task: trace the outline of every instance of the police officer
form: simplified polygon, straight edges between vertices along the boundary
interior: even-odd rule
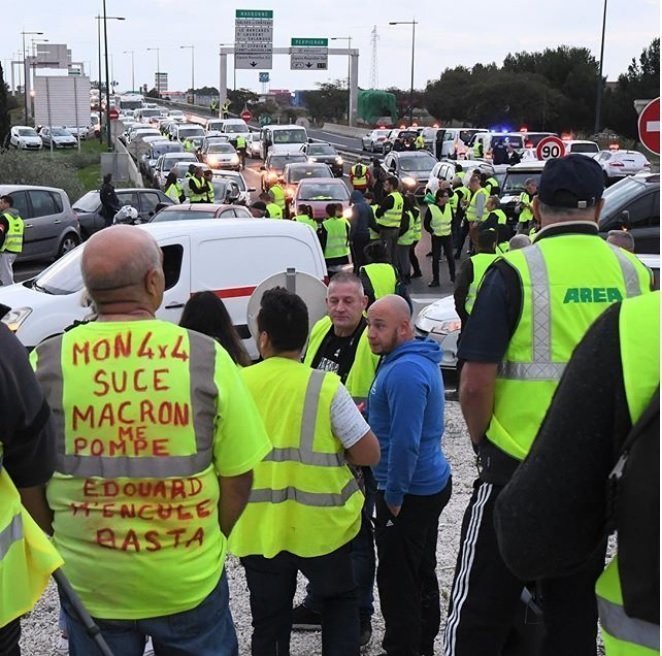
[[[298,570],[309,579],[320,603],[323,651],[330,656],[359,656],[359,615],[352,559],[352,542],[360,529],[364,496],[348,465],[375,465],[379,459],[379,445],[337,374],[312,368],[299,361],[308,336],[308,311],[301,298],[279,287],[264,293],[257,319],[260,353],[264,361],[242,371],[243,377],[258,407],[274,447],[267,459],[257,467],[248,505],[232,534],[231,548],[244,564],[250,594],[253,620],[252,655],[259,656],[289,653],[292,607]]]
[[[396,251],[397,241],[400,235],[400,229],[403,221],[404,207],[404,199],[399,190],[399,182],[397,177],[393,176],[389,176],[384,183],[384,188],[385,196],[375,212],[375,226],[379,233],[380,239],[388,252],[391,263],[396,264]]]
[[[516,575],[529,579],[563,575],[581,563],[590,560],[596,545],[603,542],[606,532],[617,530],[618,553],[598,579],[596,588],[603,641],[608,656],[659,654],[659,483],[659,431],[660,294],[654,291],[612,306],[597,320],[575,350],[530,453],[498,498],[495,514],[498,542],[505,561]]]
[[[231,358],[212,338],[154,318],[163,300],[165,283],[161,249],[150,234],[129,226],[115,226],[97,233],[87,242],[81,265],[83,281],[98,311],[98,319],[40,343],[33,355],[37,378],[56,419],[56,467],[47,491],[54,514],[54,543],[65,560],[66,574],[115,655],[142,656],[145,632],[150,634],[156,651],[236,655],[237,643],[228,603],[228,588],[223,566],[227,538],[247,502],[252,480],[252,469],[271,449],[264,426]],[[63,598],[71,656],[95,654],[95,645],[68,602]],[[179,627],[183,611],[186,615],[185,630]]]
[[[500,654],[524,585],[505,565],[495,545],[493,510],[496,499],[530,449],[573,350],[595,319],[612,303],[650,290],[651,274],[634,256],[608,244],[598,236],[597,223],[602,206],[603,174],[598,163],[580,154],[549,161],[540,180],[540,192],[533,202],[534,214],[543,226],[533,246],[504,254],[490,266],[481,285],[457,355],[465,361],[460,380],[460,401],[472,441],[480,456],[481,470],[462,524],[459,553],[450,601],[446,633],[446,656]],[[594,655],[596,648],[596,606],[592,586],[605,554],[597,552],[590,564],[561,579],[541,579],[545,628],[543,653]]]
[[[13,206],[13,198],[9,195],[0,196],[0,283],[4,286],[13,284],[13,264],[17,257],[23,251],[24,223],[18,212]]]

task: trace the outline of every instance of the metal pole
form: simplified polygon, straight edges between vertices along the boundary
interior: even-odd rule
[[[27,95],[28,97],[27,81],[28,73],[26,57],[25,32],[22,33],[23,55],[24,81],[24,109],[25,125],[28,125],[28,102]]]
[[[195,105],[195,54],[195,49],[194,45],[191,46],[192,60],[192,100],[192,104]]]
[[[102,143],[103,139],[103,129],[102,88],[101,84],[102,76],[101,42],[101,16],[96,16],[98,32],[98,79],[99,101],[99,106],[98,110],[99,118],[99,142]]]
[[[412,42],[411,65],[411,72],[410,95],[410,106],[409,119],[411,125],[413,122],[413,115],[414,93],[414,81],[415,59],[415,32],[416,22],[414,19],[412,22]]]
[[[107,143],[107,147],[110,152],[112,149],[110,119],[110,102],[109,79],[108,45],[107,32],[106,0],[103,0],[103,10],[104,32],[104,43],[105,65],[106,87],[106,111]]]
[[[607,12],[607,0],[604,0],[603,18],[600,55],[599,72],[597,81],[596,102],[596,107],[594,132],[598,133],[600,129],[601,117],[601,108],[603,92],[603,65]]]
[[[132,74],[131,78],[132,80],[132,91],[135,91],[135,75],[134,56],[134,50],[130,51],[131,55],[131,68]]]

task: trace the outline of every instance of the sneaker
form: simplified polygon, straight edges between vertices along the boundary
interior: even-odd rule
[[[68,639],[65,635],[60,635],[56,643],[55,647],[54,656],[69,656],[69,644]]]
[[[411,279],[421,278],[422,276],[423,275],[421,271],[418,271],[411,275]]]
[[[144,649],[143,656],[155,656],[155,651],[153,646],[151,637],[148,636],[146,640],[145,648]]]
[[[321,614],[311,610],[302,604],[293,609],[292,614],[292,629],[296,631],[317,631],[321,630]]]
[[[369,644],[372,636],[372,630],[371,623],[369,619],[365,620],[361,620],[360,627],[360,647],[364,647]]]

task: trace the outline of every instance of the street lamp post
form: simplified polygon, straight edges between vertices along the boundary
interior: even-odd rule
[[[160,62],[160,50],[159,46],[154,48],[147,48],[147,51],[155,51],[156,53],[157,69],[155,78],[155,82],[156,82],[155,86],[157,93],[157,97],[159,98],[161,97],[161,93]]]
[[[104,14],[95,16],[97,23],[98,31],[98,78],[99,100],[99,141],[102,142],[103,138],[102,76],[101,23],[102,19],[104,23],[104,45],[106,57],[106,114],[107,122],[106,129],[108,133],[108,147],[111,147],[110,133],[109,112],[108,72],[107,59],[107,20],[113,20],[124,21],[126,17],[116,16],[107,16],[105,12],[105,0],[104,1]]]
[[[181,45],[180,49],[191,49],[191,74],[192,84],[191,88],[192,92],[192,104],[195,105],[195,54],[194,56],[195,50],[195,45]]]
[[[104,46],[105,68],[106,90],[106,109],[105,107],[106,117],[107,143],[108,150],[111,151],[112,149],[110,119],[110,83],[109,68],[108,49],[107,26],[107,22],[109,18],[124,21],[125,17],[108,17],[106,11],[106,0],[103,0],[103,13],[104,35]]]
[[[29,71],[27,63],[26,48],[26,44],[25,39],[26,35],[33,35],[40,36],[44,34],[42,31],[22,31],[22,44],[24,76],[24,106],[25,124],[28,125],[28,88],[27,90],[28,85]]]
[[[607,0],[604,0],[603,17],[601,40],[600,60],[599,65],[599,72],[597,81],[596,102],[596,107],[594,132],[597,134],[600,130],[601,116],[601,109],[603,93],[603,65],[604,53],[605,37],[607,13]]]
[[[411,63],[410,97],[409,122],[413,124],[414,85],[415,57],[415,31],[417,23],[416,19],[411,21],[390,21],[389,25],[412,25],[412,40]]]
[[[36,83],[36,52],[35,43],[44,43],[50,41],[47,39],[36,39],[34,37],[30,39],[31,43],[32,63],[32,80]],[[35,104],[34,106],[35,89],[31,87],[30,94],[31,98],[30,103],[30,115],[35,123]]]
[[[346,37],[330,37],[331,41],[343,40],[348,42],[348,68],[347,80],[348,100],[348,126],[351,121],[351,101],[350,97],[351,93],[350,91],[351,79],[351,55],[349,51],[351,51],[351,45],[352,39],[351,35]]]
[[[135,76],[134,57],[135,51],[133,50],[129,50],[131,51],[123,51],[123,54],[130,54],[131,56],[131,78],[132,82],[131,85],[132,91],[135,91]]]

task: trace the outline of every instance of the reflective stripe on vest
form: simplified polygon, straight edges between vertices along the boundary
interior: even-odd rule
[[[379,239],[380,238],[379,233],[374,230],[369,226],[368,231],[369,229],[369,237],[370,241],[374,241]],[[372,213],[376,220],[377,222],[376,215],[376,211],[380,205],[374,204],[370,205]]]
[[[8,525],[0,531],[0,561],[4,558],[13,544],[23,539],[23,522],[20,514],[18,514],[13,516]]]
[[[499,256],[495,253],[478,253],[470,258],[473,266],[473,278],[469,287],[465,303],[465,309],[467,314],[471,314],[475,301],[479,286],[490,264]]]
[[[316,493],[306,492],[292,487],[288,487],[276,490],[269,490],[263,489],[253,490],[250,495],[249,502],[282,503],[286,501],[293,501],[303,505],[320,508],[327,507],[341,507],[360,489],[355,479],[351,479],[345,486],[340,493]]]
[[[360,164],[354,164],[350,170],[352,174],[352,182],[353,186],[367,186],[367,166]]]
[[[398,238],[397,245],[409,246],[420,240],[421,219],[419,214],[414,215],[414,213],[410,211],[407,212],[409,223],[407,231],[403,235]]]
[[[8,211],[3,214],[8,223],[8,230],[1,248],[0,247],[0,252],[22,253],[23,248],[24,222],[20,217]]]
[[[468,222],[474,222],[480,220],[482,220],[486,212],[485,206],[487,201],[488,195],[487,191],[483,188],[479,188],[472,196],[470,201],[466,210],[466,218]],[[483,212],[480,218],[478,217],[477,210],[477,203],[480,196],[484,199],[483,206]]]
[[[322,224],[327,233],[327,239],[324,254],[325,259],[331,259],[348,256],[350,252],[347,229],[348,225],[347,221],[343,218],[338,219],[334,218],[327,218]]]
[[[274,203],[279,206],[282,211],[284,211],[286,204],[285,193],[282,187],[278,184],[274,184],[269,190],[272,195]]]
[[[383,297],[390,294],[395,294],[396,289],[397,277],[394,267],[389,263],[371,263],[361,267],[361,269],[369,279],[372,286],[375,300],[378,300]]]
[[[435,204],[428,205],[431,215],[431,219],[430,226],[434,235],[441,237],[451,235],[452,215],[452,210],[449,203],[446,203],[442,208]]]
[[[266,208],[269,214],[269,218],[278,219],[283,218],[282,210],[279,205],[273,203],[267,203]]]
[[[521,207],[521,211],[519,215],[519,222],[527,222],[533,220],[534,216],[532,210],[522,205]],[[520,203],[532,204],[533,196],[531,196],[525,191],[520,194],[519,199]]]
[[[377,217],[377,223],[385,227],[399,227],[401,222],[402,214],[404,207],[404,200],[402,195],[397,191],[389,193],[389,197],[393,197],[394,201],[393,207],[385,212],[382,217]]]
[[[516,328],[498,372],[495,389],[493,415],[486,435],[491,442],[518,460],[525,457],[538,430],[571,354],[590,326],[609,305],[625,297],[647,292],[650,285],[650,272],[634,257],[592,235],[566,234],[544,239],[530,247],[508,252],[501,259],[516,270],[522,285],[522,309]]]

